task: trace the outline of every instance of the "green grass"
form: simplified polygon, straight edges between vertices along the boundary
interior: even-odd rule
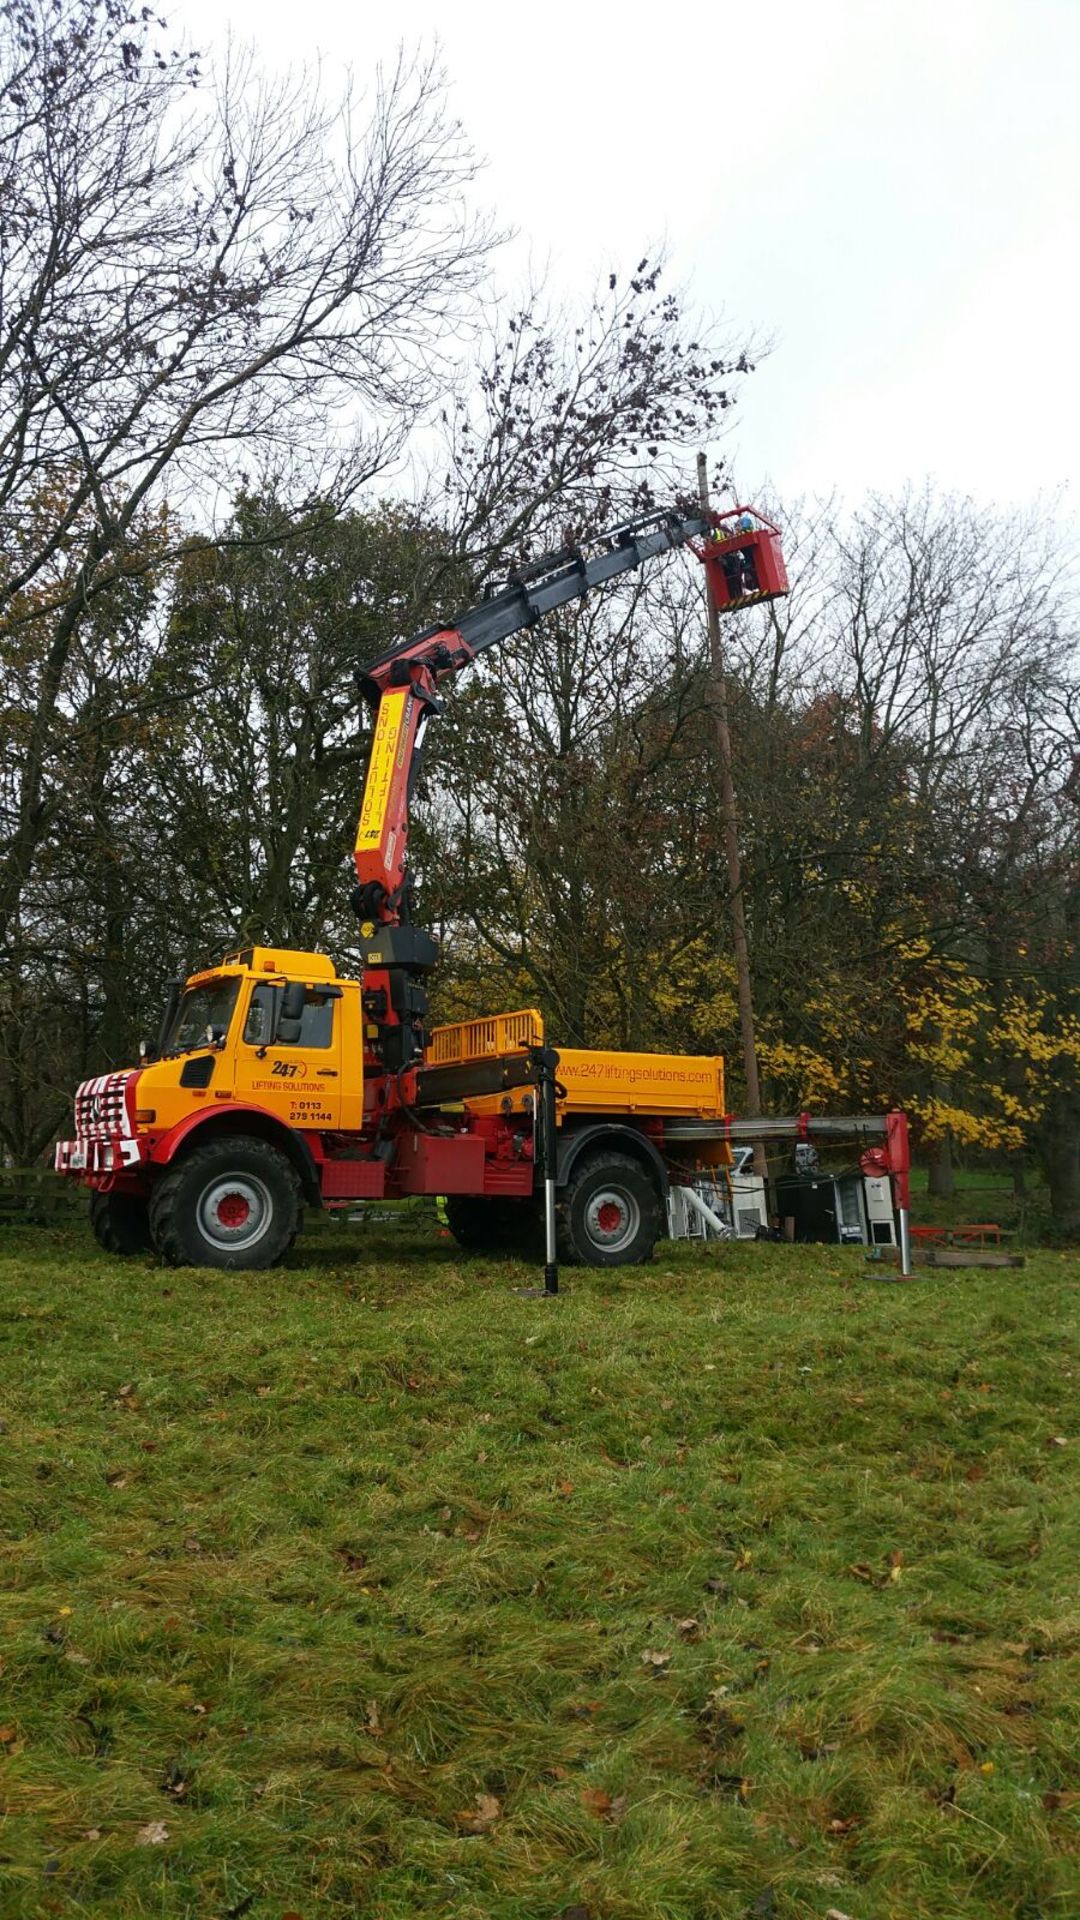
[[[1080,1912],[1080,1637],[1075,1256],[1036,1254],[1023,1272],[954,1271],[890,1285],[856,1253],[779,1247],[667,1248],[649,1269],[569,1274],[557,1304],[515,1298],[524,1268],[462,1259],[448,1242],[407,1233],[313,1234],[285,1272],[250,1278],[111,1261],[77,1231],[11,1230],[0,1253],[0,1475],[4,1539],[0,1599],[0,1913],[8,1920],[50,1915],[199,1920],[394,1920],[444,1914],[463,1920],[791,1920],[839,1911],[855,1920],[1068,1920]]]

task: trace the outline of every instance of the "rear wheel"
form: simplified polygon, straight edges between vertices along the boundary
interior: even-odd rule
[[[197,1265],[233,1269],[263,1269],[274,1265],[289,1250],[299,1229],[302,1209],[299,1182],[291,1163],[274,1147],[260,1138],[225,1135],[194,1149],[158,1181],[150,1200],[150,1223],[155,1247],[172,1265]]]
[[[132,1256],[151,1251],[152,1242],[147,1201],[138,1195],[116,1191],[102,1192],[96,1191],[91,1194],[89,1213],[91,1227],[98,1244],[108,1253],[115,1256]]]
[[[657,1181],[636,1159],[613,1150],[591,1154],[575,1167],[557,1205],[558,1254],[563,1261],[604,1267],[640,1263],[650,1259],[662,1226],[661,1198]]]
[[[459,1246],[469,1253],[501,1253],[513,1256],[539,1256],[542,1252],[542,1232],[537,1208],[533,1200],[458,1195],[446,1197],[446,1215],[448,1226]]]

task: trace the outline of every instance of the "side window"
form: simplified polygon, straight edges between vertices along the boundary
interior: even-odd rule
[[[300,1038],[295,1044],[303,1047],[316,1049],[328,1047],[332,1044],[334,999],[313,991],[308,992],[302,1017]]]
[[[279,990],[261,982],[255,988],[251,997],[243,1035],[244,1043],[252,1045],[261,1045],[267,1043],[272,1029],[272,1014],[275,993]]]
[[[333,1039],[333,1011],[336,997],[321,993],[315,988],[309,990],[305,1000],[299,1038],[287,1040],[279,1033],[273,1042],[275,1049],[296,1047],[314,1049],[329,1048]],[[282,988],[259,982],[251,996],[243,1037],[246,1044],[257,1046],[268,1044],[273,1030],[273,1014],[276,996],[281,994]]]

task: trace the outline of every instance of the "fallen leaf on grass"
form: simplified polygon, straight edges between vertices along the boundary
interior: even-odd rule
[[[826,1911],[825,1920],[851,1920],[851,1917],[837,1908],[831,1908]]]
[[[646,1649],[640,1654],[641,1663],[661,1671],[671,1665],[672,1653]]]
[[[574,1484],[568,1479],[556,1481],[555,1491],[562,1498],[570,1498],[574,1492]]]
[[[164,1822],[150,1822],[140,1829],[135,1836],[135,1844],[139,1846],[161,1845],[165,1843],[168,1838],[168,1829]]]
[[[605,1790],[597,1788],[585,1788],[580,1797],[582,1806],[596,1818],[605,1820],[610,1824],[619,1824],[625,1815],[628,1803],[628,1797],[625,1793],[612,1797]]]
[[[6,1724],[0,1727],[0,1745],[8,1746],[14,1744],[18,1737],[16,1728],[12,1725]]]
[[[852,1563],[849,1567],[849,1572],[856,1578],[864,1582],[873,1583],[875,1576],[873,1568],[866,1563]]]
[[[365,1719],[366,1730],[375,1735],[381,1735],[384,1731],[380,1721],[378,1704],[374,1699],[367,1703]]]
[[[1068,1445],[1068,1440],[1066,1436],[1048,1436],[1046,1443],[1048,1447],[1061,1448]]]
[[[678,1621],[676,1630],[681,1637],[688,1640],[697,1639],[700,1635],[700,1624],[697,1618],[691,1616]]]
[[[1069,1809],[1080,1804],[1080,1790],[1051,1790],[1043,1794],[1042,1804],[1045,1811],[1050,1812]]]
[[[748,1569],[752,1562],[752,1551],[748,1549],[741,1550],[734,1563],[734,1571],[743,1571]]]
[[[487,1794],[477,1794],[475,1798],[474,1808],[457,1813],[454,1817],[457,1825],[464,1831],[472,1833],[484,1833],[500,1818],[502,1811],[501,1804],[495,1796]]]
[[[845,1818],[833,1818],[828,1823],[827,1830],[831,1835],[842,1836],[854,1830],[859,1824],[859,1816],[850,1816]]]
[[[83,1837],[86,1841],[95,1842],[101,1838],[101,1830],[97,1828],[92,1828],[84,1832]]]

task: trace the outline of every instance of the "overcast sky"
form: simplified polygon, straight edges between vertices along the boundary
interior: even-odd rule
[[[647,248],[665,240],[675,276],[707,312],[723,314],[734,337],[770,337],[774,347],[746,387],[725,449],[745,497],[769,477],[781,497],[838,487],[848,497],[927,476],[985,499],[1021,500],[1067,486],[1074,512],[1080,401],[1080,0],[770,0],[770,4],[699,8],[584,0],[498,7],[489,0],[414,0],[406,7],[309,0],[177,0],[173,15],[207,51],[231,28],[278,68],[322,55],[328,79],[347,64],[360,82],[398,43],[442,44],[455,109],[487,163],[482,196],[519,235],[502,271],[509,284],[528,262],[547,271],[553,293],[579,291],[610,265],[632,267]]]

